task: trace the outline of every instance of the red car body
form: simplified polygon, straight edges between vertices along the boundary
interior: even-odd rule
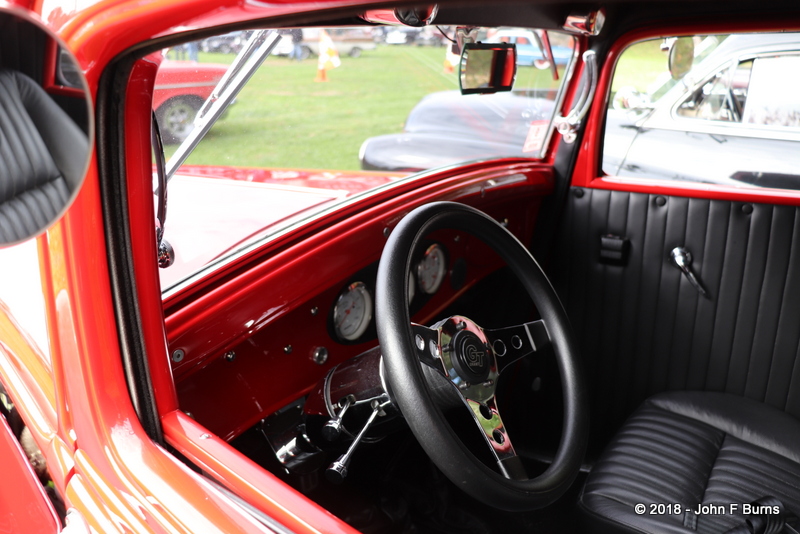
[[[161,65],[156,79],[153,97],[153,107],[156,111],[166,102],[174,98],[190,99],[202,104],[210,95],[214,88],[227,70],[227,65],[175,60],[164,60]]]
[[[323,310],[353,273],[379,259],[386,235],[411,208],[443,199],[468,203],[503,221],[522,243],[531,243],[540,209],[562,179],[579,188],[800,206],[798,192],[620,179],[600,173],[602,128],[614,62],[601,62],[598,89],[574,149],[553,135],[542,159],[502,158],[437,169],[407,183],[394,174],[357,173],[332,178],[316,172],[207,167],[183,168],[179,182],[195,178],[209,189],[196,200],[212,208],[222,189],[249,188],[253,202],[280,191],[297,192],[274,217],[275,224],[293,212],[343,197],[356,200],[289,230],[222,269],[163,292],[154,257],[151,110],[182,94],[204,99],[220,71],[213,69],[196,78],[192,64],[133,62],[124,92],[111,84],[128,51],[144,44],[151,49],[188,31],[194,36],[252,21],[264,27],[311,17],[313,13],[354,13],[370,5],[365,1],[333,0],[264,3],[235,0],[102,0],[86,3],[0,2],[2,10],[34,17],[74,53],[87,82],[96,131],[86,177],[69,208],[41,236],[3,252],[8,272],[27,271],[41,291],[14,293],[7,283],[0,298],[0,380],[46,461],[54,490],[66,503],[67,532],[252,533],[260,532],[355,533],[356,529],[227,443],[257,422],[314,389],[330,368],[370,349],[370,343],[344,345],[322,366],[310,359],[315,348],[329,344],[323,316],[309,310]],[[63,526],[8,423],[0,416],[0,532],[60,532]],[[603,51],[612,60],[633,40],[674,32],[799,28],[800,18],[795,11],[760,14],[755,7],[737,20],[724,2],[710,3],[723,18],[699,22],[691,13],[661,20],[647,19],[652,26],[616,34]],[[463,282],[467,289],[498,268],[479,245],[446,235],[454,250],[478,266]],[[436,294],[417,314],[414,322],[426,323],[464,294],[455,289]],[[218,237],[218,253],[265,228],[246,226],[233,219]],[[577,64],[561,111],[566,115],[579,94],[583,64]],[[566,179],[556,158],[569,150],[575,163]],[[236,353],[238,369],[231,371],[221,354]],[[52,93],[71,93],[53,81],[43,84]],[[175,279],[195,269],[177,261]],[[265,334],[264,325],[286,334],[281,339]],[[580,53],[591,45],[589,37],[577,40]],[[30,319],[30,305],[47,320]],[[136,372],[130,361],[146,366],[146,373]],[[370,196],[356,194],[380,186]],[[176,246],[183,230],[175,228]]]

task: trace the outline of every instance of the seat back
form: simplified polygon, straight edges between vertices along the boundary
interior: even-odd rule
[[[85,171],[88,142],[86,135],[38,84],[20,72],[0,69],[0,243],[11,243],[31,237],[42,230],[59,216],[76,190]]]

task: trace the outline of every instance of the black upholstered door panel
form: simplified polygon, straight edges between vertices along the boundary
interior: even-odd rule
[[[704,390],[729,392],[762,401],[800,418],[800,227],[799,208],[584,189],[572,189],[551,274],[579,339],[593,393],[593,423],[597,438],[604,441],[639,403],[652,393],[667,390]],[[684,246],[692,253],[694,270],[710,294],[710,299],[703,298],[670,262],[669,253],[675,246]],[[604,264],[599,261],[601,236],[608,234],[627,238],[631,244],[626,266]]]

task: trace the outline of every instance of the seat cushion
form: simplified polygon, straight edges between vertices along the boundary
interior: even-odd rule
[[[608,446],[587,479],[580,501],[587,532],[720,533],[742,524],[744,507],[763,497],[774,496],[793,514],[800,512],[800,421],[774,408],[749,399],[722,393],[698,392],[672,392],[657,395],[647,400],[629,419]],[[638,514],[635,509],[637,504],[644,505],[644,514]]]

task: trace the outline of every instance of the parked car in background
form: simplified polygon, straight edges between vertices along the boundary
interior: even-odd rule
[[[451,43],[447,36],[448,28],[425,26],[419,33],[414,36],[413,43],[418,46],[434,46],[439,47]]]
[[[501,28],[486,37],[485,42],[492,43],[508,43],[516,45],[517,51],[517,65],[535,66],[539,68],[549,68],[549,63],[543,51],[543,46],[538,35],[534,31],[505,28]],[[573,49],[556,43],[551,43],[551,49],[556,65],[562,66],[567,64],[572,59]]]
[[[159,121],[164,142],[173,144],[182,142],[192,130],[195,117],[200,108],[228,69],[228,65],[190,61],[164,60],[160,66],[156,79],[153,100],[153,108]]]
[[[340,56],[346,55],[355,58],[360,57],[363,51],[374,50],[376,46],[370,29],[354,27],[355,28],[330,28],[326,29],[332,40],[336,49]],[[303,37],[301,59],[319,55],[319,29],[312,28],[303,30]],[[290,35],[284,35],[274,49],[273,54],[279,56],[289,56],[293,48],[293,43]]]
[[[228,54],[233,53],[238,53],[244,44],[248,36],[248,32],[240,31],[236,31],[225,34],[211,37],[204,39],[200,42],[200,48],[203,52]]]
[[[800,33],[770,33],[706,37],[695,45],[703,54],[681,80],[672,79],[666,72],[660,77],[652,76],[650,89],[638,91],[629,86],[619,87],[608,113],[604,142],[606,147],[602,167],[607,174],[626,177],[641,177],[711,183],[734,186],[746,185],[800,189],[800,107],[794,95],[800,81]],[[706,156],[711,149],[725,157],[711,159]],[[620,60],[621,69],[627,64],[627,51]]]
[[[602,169],[609,175],[714,183],[735,186],[751,185],[800,189],[800,125],[797,121],[800,111],[790,93],[776,98],[776,87],[795,88],[794,69],[800,59],[800,35],[792,33],[708,36],[698,42],[696,63],[680,82],[671,78],[667,70],[667,53],[661,54],[661,70],[654,71],[649,91],[638,91],[629,86],[618,88],[610,104],[605,131]],[[502,95],[483,96],[471,102],[469,111],[462,107],[466,103],[443,95],[427,97],[412,110],[401,133],[369,138],[362,144],[361,157],[363,169],[417,171],[435,165],[448,165],[471,154],[476,158],[524,155],[524,147],[532,121],[538,118],[535,113],[525,112],[520,99]],[[705,157],[712,148],[727,155],[721,161]],[[480,120],[474,120],[475,109],[484,109]],[[624,68],[627,57],[624,53],[620,63]],[[677,161],[674,153],[682,153]]]
[[[548,124],[553,111],[554,91],[524,91],[465,97],[458,91],[446,91],[431,94],[422,99],[410,112],[401,133],[372,137],[364,141],[359,152],[362,169],[411,172],[448,165],[469,159],[505,157],[526,157],[539,148],[526,147],[526,141],[531,133],[531,125],[544,121]]]
[[[405,45],[412,44],[421,30],[419,28],[399,27],[389,29],[385,35],[384,40],[385,43],[391,45]]]

